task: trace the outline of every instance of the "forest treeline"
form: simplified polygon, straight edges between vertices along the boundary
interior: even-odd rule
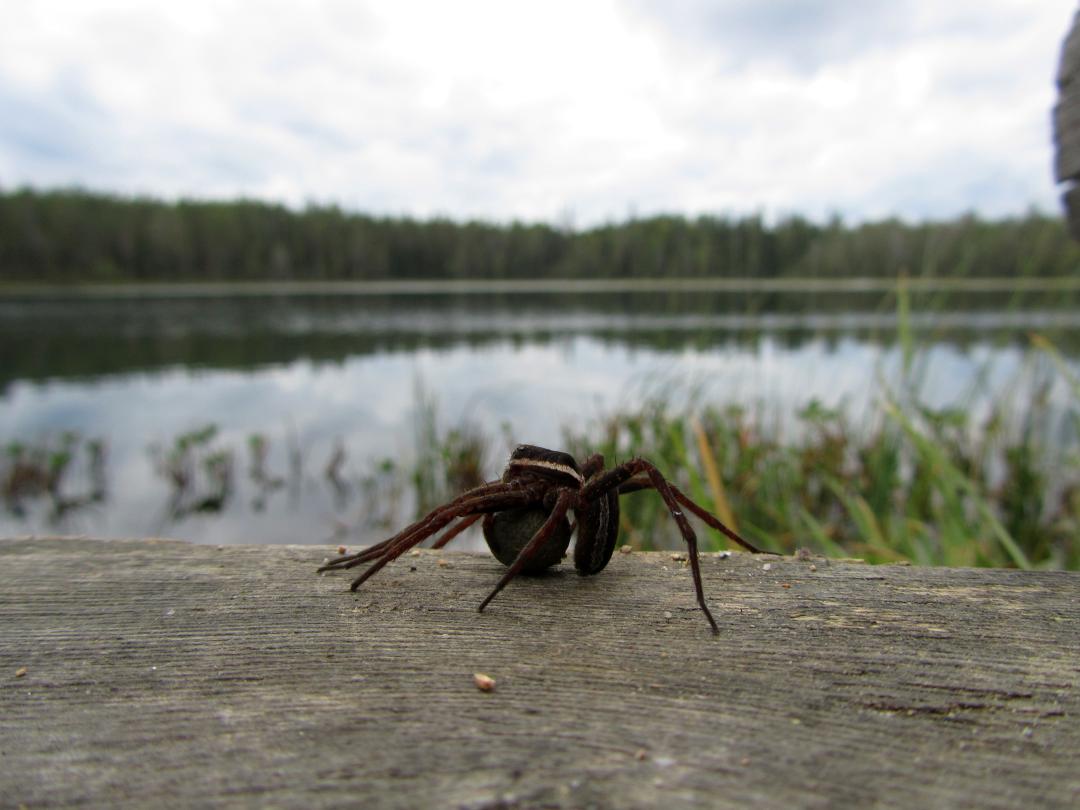
[[[759,216],[655,216],[578,230],[549,225],[370,216],[323,205],[298,210],[251,200],[166,202],[147,198],[128,198],[77,190],[43,191],[25,189],[0,192],[0,281],[7,283],[272,281],[279,280],[484,279],[709,277],[803,278],[894,277],[903,271],[913,276],[1056,276],[1073,274],[1080,265],[1080,248],[1070,240],[1059,217],[1036,213],[990,221],[972,215],[949,221],[912,224],[897,219],[847,226],[838,218],[819,224],[794,215],[769,225]]]

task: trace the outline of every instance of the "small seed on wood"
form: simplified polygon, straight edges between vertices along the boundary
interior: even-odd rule
[[[437,562],[438,566],[443,568],[448,567],[450,565],[448,561],[444,559],[440,558]]]
[[[345,554],[347,550],[346,546],[342,545],[337,546],[337,551],[338,555],[343,555]]]
[[[620,547],[620,553],[624,554],[628,554],[632,552],[632,548],[629,544],[625,544]]]
[[[21,667],[16,670],[15,675],[16,679],[17,678],[25,677],[28,671],[27,667]]]
[[[487,675],[482,673],[474,673],[473,679],[476,686],[480,691],[487,692],[491,692],[495,690],[496,680]]]

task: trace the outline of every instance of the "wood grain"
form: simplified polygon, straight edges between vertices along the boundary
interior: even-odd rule
[[[503,569],[490,557],[431,552],[399,560],[352,595],[347,573],[313,574],[331,549],[311,546],[203,546],[152,540],[23,539],[0,542],[0,806],[262,806],[467,807],[1075,807],[1080,801],[1080,574],[899,567],[746,555],[702,560],[706,591],[722,632],[714,638],[694,603],[689,571],[669,554],[617,554],[603,574],[585,579],[568,570],[513,582],[482,615],[474,609]],[[478,671],[496,680],[492,693],[477,688]]]

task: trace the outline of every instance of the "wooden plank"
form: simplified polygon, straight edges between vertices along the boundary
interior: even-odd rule
[[[1076,11],[1070,28],[1063,42],[1056,79],[1059,88],[1064,88],[1074,82],[1080,73],[1080,11]]]
[[[0,541],[0,795],[3,806],[135,806],[594,807],[690,806],[1075,807],[1080,800],[1080,574],[902,567],[741,555],[703,559],[705,586],[723,633],[714,638],[695,606],[686,565],[665,553],[617,555],[605,573],[587,580],[567,571],[513,582],[482,615],[474,609],[503,569],[490,557],[429,552],[400,560],[352,595],[347,572],[315,576],[326,547],[198,546],[173,541],[20,540]],[[483,693],[472,683],[475,671],[495,678],[495,692]]]
[[[1059,62],[1057,77],[1059,96],[1053,112],[1053,123],[1055,151],[1054,170],[1056,182],[1063,185],[1062,196],[1066,221],[1073,237],[1080,239],[1080,194],[1074,186],[1080,177],[1080,10],[1073,17],[1072,24],[1063,42]]]
[[[1063,94],[1058,105],[1054,108],[1053,117],[1056,150],[1055,159],[1055,177],[1058,183],[1077,179],[1080,175],[1080,84],[1076,89],[1068,94]]]

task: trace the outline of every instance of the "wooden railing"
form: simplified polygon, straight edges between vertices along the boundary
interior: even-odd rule
[[[513,581],[482,615],[475,608],[503,569],[490,557],[426,551],[397,561],[353,595],[347,574],[314,574],[331,549],[311,546],[209,546],[154,540],[25,539],[0,541],[0,803],[4,806],[84,806],[633,807],[1022,807],[1080,807],[1080,574],[869,565],[816,558],[707,554],[702,562],[706,593],[722,632],[714,637],[696,606],[686,563],[671,553],[618,554],[602,574],[585,579],[569,570]],[[495,679],[494,691],[478,689],[475,673]]]

